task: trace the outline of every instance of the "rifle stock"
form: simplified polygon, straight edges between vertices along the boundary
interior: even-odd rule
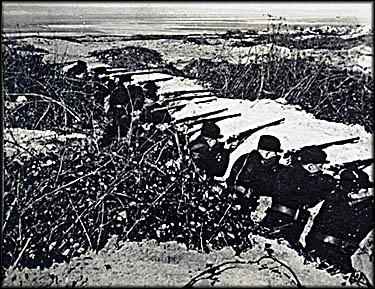
[[[230,137],[228,139],[226,142],[229,144],[233,142],[238,141],[241,143],[245,141],[249,136],[258,131],[267,127],[278,125],[285,121],[285,118],[283,118],[276,121],[259,126],[258,127],[249,129],[238,134]]]

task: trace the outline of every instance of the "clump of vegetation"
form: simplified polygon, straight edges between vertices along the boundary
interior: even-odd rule
[[[341,37],[337,35],[328,35],[324,36],[318,35],[308,35],[311,37],[303,37],[303,35],[297,36],[289,33],[285,33],[281,34],[276,33],[274,34],[267,34],[261,35],[256,39],[257,43],[262,44],[273,43],[273,44],[290,48],[301,49],[317,49],[338,50],[349,49],[357,46],[362,43],[368,45],[372,45],[371,41],[372,37],[369,35],[363,35],[347,39]]]
[[[113,67],[124,67],[129,69],[129,71],[136,69],[144,69],[158,67],[162,62],[162,58],[160,53],[156,51],[147,48],[131,46],[126,46],[128,47],[103,50],[94,51],[90,53],[90,55],[98,58],[102,62],[110,65]]]
[[[161,242],[175,240],[185,244],[188,248],[206,251],[211,247],[220,248],[230,245],[239,245],[243,251],[248,247],[244,233],[248,232],[247,218],[241,218],[234,202],[235,197],[227,195],[213,183],[202,180],[183,145],[185,137],[172,127],[166,131],[149,131],[144,138],[149,142],[141,142],[133,137],[129,145],[121,141],[99,151],[88,138],[59,144],[56,149],[18,161],[5,160],[5,179],[3,247],[3,265],[7,268],[13,266],[34,268],[51,266],[53,262],[69,261],[72,257],[77,256],[88,250],[100,251],[111,236],[118,235],[120,240],[132,240],[137,241],[154,239]]]
[[[27,101],[13,109],[5,111],[5,127],[18,127],[30,129],[59,129],[88,128],[92,127],[94,122],[104,125],[105,119],[104,107],[100,107],[96,98],[95,86],[95,82],[93,78],[87,75],[81,78],[70,78],[63,72],[61,64],[51,63],[44,61],[44,54],[36,53],[34,48],[27,49],[22,45],[6,45],[3,49],[2,53],[4,61],[4,68],[3,72],[4,79],[3,88],[5,92],[5,100],[14,102],[18,96],[23,94],[26,97]]]
[[[206,83],[222,93],[223,97],[237,98],[253,100],[266,98],[271,99],[285,98],[288,104],[299,105],[305,110],[314,114],[318,118],[348,124],[358,124],[362,126],[369,132],[374,132],[373,116],[373,76],[365,73],[338,66],[333,66],[328,59],[323,59],[305,55],[304,52],[297,52],[293,58],[287,58],[271,48],[269,53],[252,60],[247,56],[236,64],[226,60],[216,61],[203,58],[191,61],[183,70],[186,75],[199,79],[202,83]]]

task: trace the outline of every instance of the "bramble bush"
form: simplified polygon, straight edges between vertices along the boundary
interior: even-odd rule
[[[27,101],[13,109],[6,110],[4,115],[5,119],[4,123],[6,127],[18,127],[30,129],[62,129],[69,130],[76,129],[92,128],[94,122],[99,123],[103,128],[106,121],[106,116],[103,108],[99,103],[96,97],[95,85],[96,81],[92,76],[85,75],[81,78],[69,78],[62,70],[63,65],[44,61],[44,54],[35,53],[36,49],[29,48],[25,50],[25,44],[28,48],[30,44],[16,43],[11,42],[3,47],[2,55],[4,60],[4,64],[3,77],[4,81],[3,86],[6,101],[14,102],[18,95],[24,95]]]
[[[201,58],[190,62],[183,70],[186,75],[199,79],[201,83],[208,83],[213,88],[221,92],[223,97],[246,99],[250,100],[263,99],[273,99],[284,98],[288,104],[298,105],[304,110],[313,114],[316,118],[353,125],[358,124],[364,127],[370,133],[374,131],[373,114],[373,76],[363,72],[349,69],[345,67],[333,66],[328,60],[304,56],[302,52],[298,52],[293,59],[287,59],[271,49],[269,53],[254,60],[244,58],[245,61],[239,61],[238,65],[225,60],[217,61]]]
[[[155,134],[154,130],[144,131],[145,138],[152,136],[151,141],[141,148],[135,140],[128,145],[123,142],[117,142],[99,151],[88,139],[77,140],[62,144],[55,150],[20,161],[11,161],[5,159],[6,178],[4,188],[6,193],[4,197],[3,264],[6,269],[17,261],[19,267],[48,267],[54,262],[66,261],[88,250],[100,250],[112,235],[116,235],[122,240],[132,240],[137,241],[154,239],[161,242],[175,240],[185,244],[188,248],[205,251],[243,242],[242,235],[234,234],[240,225],[247,233],[246,218],[233,218],[238,215],[233,196],[229,196],[215,182],[202,180],[183,145],[183,135],[176,129],[171,128]],[[243,251],[247,247],[242,245]]]

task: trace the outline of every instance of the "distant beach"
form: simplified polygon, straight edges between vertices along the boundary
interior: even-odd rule
[[[128,35],[144,34],[148,35],[163,34],[176,34],[185,35],[198,33],[205,34],[223,33],[229,30],[255,30],[260,31],[265,30],[269,27],[283,25],[283,29],[292,29],[297,26],[304,27],[323,25],[338,26],[352,24],[356,24],[355,19],[348,17],[338,19],[334,17],[291,17],[280,19],[273,18],[265,16],[251,15],[246,16],[233,14],[217,15],[198,14],[194,15],[160,15],[154,16],[142,14],[138,15],[132,14],[103,14],[65,15],[49,15],[45,14],[37,15],[17,15],[13,13],[9,15],[4,14],[3,27],[3,32],[12,34],[17,33],[23,33],[42,35],[53,33],[58,34],[70,35],[77,34],[95,34]]]

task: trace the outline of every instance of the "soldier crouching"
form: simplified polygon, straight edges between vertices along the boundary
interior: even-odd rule
[[[288,241],[293,248],[300,250],[302,247],[299,240],[310,216],[307,208],[313,207],[335,189],[336,181],[332,176],[323,173],[322,168],[323,164],[327,162],[327,156],[324,151],[316,147],[310,147],[302,150],[301,155],[301,159],[292,166],[281,171],[277,178],[277,189],[273,190],[272,201],[272,206],[267,210],[265,218],[261,221],[260,226],[269,230],[266,237],[282,238]]]
[[[374,223],[373,215],[374,211],[374,195],[369,196],[369,188],[374,187],[374,183],[369,181],[368,175],[362,171],[350,169],[347,169],[341,172],[339,189],[325,200],[317,216],[315,217],[313,225],[309,233],[306,237],[306,250],[309,254],[320,258],[335,266],[344,273],[354,272],[351,261],[351,256],[356,252],[359,247],[359,243],[366,237],[373,227]]]

